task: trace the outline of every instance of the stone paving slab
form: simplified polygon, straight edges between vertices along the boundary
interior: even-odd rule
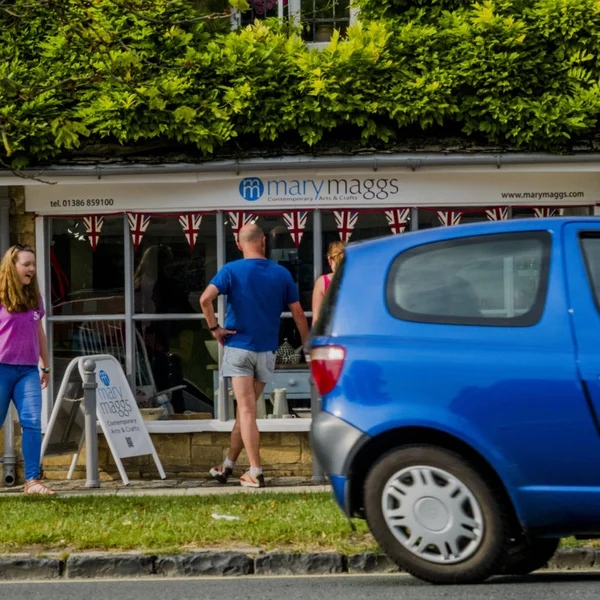
[[[58,491],[59,496],[64,498],[71,497],[84,497],[94,495],[115,496],[119,497],[160,496],[196,496],[227,495],[243,493],[248,494],[277,493],[305,493],[330,492],[332,488],[328,485],[321,486],[294,486],[274,487],[270,486],[263,488],[247,488],[239,486],[234,486],[179,488],[155,489],[147,488],[108,490],[86,490],[62,492]]]
[[[365,553],[346,555],[338,553],[302,553],[280,552],[265,553],[256,548],[249,548],[242,551],[204,550],[160,556],[136,552],[118,553],[102,553],[96,552],[72,554],[66,557],[60,557],[54,552],[44,557],[25,554],[0,555],[0,580],[79,579],[109,577],[114,578],[157,577],[181,577],[267,575],[380,574],[402,571],[386,557],[377,553]],[[600,571],[600,549],[592,548],[560,549],[546,567],[551,571]]]
[[[237,481],[221,485],[210,479],[146,480],[133,480],[126,486],[120,481],[102,482],[100,488],[85,488],[85,480],[65,481],[67,480],[47,482],[48,485],[62,497],[89,496],[93,495],[124,496],[164,496],[168,495],[179,496],[203,496],[215,494],[254,493],[285,492],[292,493],[315,492],[331,492],[330,484],[314,483],[310,479],[295,477],[289,478],[266,478],[267,487],[258,489],[241,487]],[[0,497],[14,495],[23,493],[23,486],[15,486],[10,488],[0,487]]]

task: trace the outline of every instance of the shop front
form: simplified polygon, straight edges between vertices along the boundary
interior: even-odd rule
[[[56,176],[56,186],[33,182],[25,190],[26,210],[35,214],[38,261],[47,313],[46,322],[54,377],[45,399],[46,420],[68,364],[76,356],[111,352],[123,363],[151,433],[167,439],[174,459],[165,466],[170,473],[194,473],[221,456],[236,408],[225,381],[219,378],[220,349],[209,332],[199,306],[199,296],[222,264],[242,257],[236,246],[236,235],[243,223],[255,222],[266,232],[268,257],[288,269],[298,285],[302,305],[310,320],[312,285],[326,267],[325,252],[329,243],[338,239],[352,242],[426,228],[478,221],[566,214],[591,215],[600,199],[600,175],[582,163],[542,165],[429,167],[414,170],[394,168],[336,168],[245,171],[241,173],[198,172]],[[264,462],[278,464],[282,473],[305,475],[311,471],[307,434],[310,427],[310,390],[307,365],[300,350],[301,342],[290,314],[281,315],[280,349],[274,381],[265,389],[265,413],[258,423],[265,441]],[[275,409],[275,390],[285,390],[286,406]],[[369,287],[365,281],[365,296],[356,301],[368,305]],[[226,304],[219,300],[219,318],[222,323]],[[177,455],[188,451],[189,461]]]

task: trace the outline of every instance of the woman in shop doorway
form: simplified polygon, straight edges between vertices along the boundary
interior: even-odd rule
[[[50,376],[46,338],[42,324],[44,309],[37,282],[35,253],[29,246],[14,245],[6,252],[0,263],[0,427],[5,422],[12,399],[17,409],[22,430],[22,448],[25,470],[25,481],[24,493],[28,495],[38,494],[51,495],[56,494],[40,481],[42,389],[46,388]]]
[[[327,259],[332,272],[321,276],[317,280],[313,289],[312,304],[312,324],[316,323],[320,312],[325,294],[330,284],[334,273],[344,257],[344,243],[340,241],[334,241],[329,246],[327,254]]]

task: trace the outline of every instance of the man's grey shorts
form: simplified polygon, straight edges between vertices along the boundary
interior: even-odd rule
[[[256,352],[229,346],[225,346],[224,349],[221,371],[222,377],[236,377],[253,375],[256,381],[267,383],[273,379],[276,359],[276,354],[274,351],[260,352]]]

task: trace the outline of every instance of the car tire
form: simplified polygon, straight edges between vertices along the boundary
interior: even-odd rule
[[[510,541],[509,522],[501,496],[470,463],[451,451],[431,445],[419,445],[399,448],[383,456],[371,469],[366,477],[364,492],[366,518],[371,531],[386,554],[401,568],[420,579],[436,584],[459,584],[480,582],[501,571],[506,563]]]
[[[542,538],[532,538],[528,539],[522,538],[513,542],[509,550],[507,560],[500,574],[509,575],[526,575],[539,569],[543,568],[554,555],[560,543],[560,539]]]

